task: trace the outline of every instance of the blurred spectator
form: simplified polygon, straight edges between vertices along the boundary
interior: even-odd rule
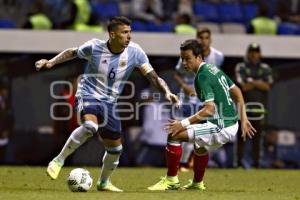
[[[188,14],[191,18],[193,15],[193,1],[191,0],[162,0],[163,5],[163,9],[164,19],[167,20],[172,20],[177,16],[175,15]]]
[[[76,31],[80,31],[99,32],[104,32],[104,30],[100,23],[100,19],[94,14],[91,13],[91,8],[90,4],[88,0],[66,0],[63,5],[63,9],[68,13],[68,17],[65,17],[65,20],[60,22],[61,23],[56,24],[55,28],[60,29],[72,29]]]
[[[8,94],[8,88],[6,83],[3,82],[5,81],[0,81],[0,163],[4,163],[4,162],[6,151],[7,146],[9,142],[9,136],[11,132],[12,128],[12,120],[11,113],[9,109]]]
[[[136,19],[145,21],[150,22],[156,23],[157,24],[161,23],[162,20],[164,16],[163,11],[163,5],[161,0],[131,0],[132,16]]]
[[[162,0],[164,15],[165,19],[167,20],[174,19],[175,16],[178,9],[180,0]]]
[[[179,3],[177,13],[182,14],[188,14],[189,16],[193,16],[194,12],[193,14],[193,1],[191,0],[179,0]]]
[[[48,10],[46,5],[43,0],[37,0],[31,9],[28,14],[27,22],[25,23],[24,28],[26,28],[36,30],[48,30],[52,29],[53,25],[53,24],[51,20],[47,15],[47,13],[46,11]]]
[[[281,21],[283,22],[300,23],[300,0],[278,0],[277,7],[277,14]]]
[[[75,17],[73,16],[74,14],[75,5],[74,0],[44,0],[44,4],[46,5],[47,9],[45,12],[46,12],[48,17],[51,18],[53,24],[53,28],[56,29],[66,29],[70,28],[71,25],[74,20]]]
[[[104,32],[104,29],[100,23],[101,23],[99,18],[97,18],[97,16],[92,14],[88,22],[89,23],[78,23],[78,22],[74,24],[73,29],[76,31],[82,31],[93,32],[97,32],[99,33]]]
[[[257,131],[255,135],[252,140],[247,140],[245,144],[241,141],[241,137],[238,138],[238,164],[243,166],[247,168],[252,166],[259,167],[260,165],[261,140],[266,123],[266,119],[265,115],[267,111],[268,93],[270,89],[273,82],[272,71],[268,64],[261,62],[261,51],[260,46],[256,43],[251,43],[248,47],[246,56],[245,61],[237,64],[235,68],[236,78],[237,82],[241,87],[242,91],[244,92],[244,96],[247,107],[247,113],[250,121]],[[250,154],[253,159],[246,159]]]
[[[25,22],[29,7],[33,4],[33,0],[0,0],[0,19],[2,20],[4,19],[9,21],[14,25],[17,27],[13,27],[11,28],[22,27]]]
[[[300,157],[299,146],[299,140],[298,140],[295,132],[288,130],[281,130],[273,128],[267,131],[264,138],[264,143],[263,147],[264,147],[263,155],[261,163],[261,167],[266,168],[300,168],[300,162],[299,155]]]
[[[268,8],[266,4],[260,4],[258,10],[257,16],[253,19],[251,20],[249,28],[248,33],[258,34],[273,35],[277,34],[277,25],[276,21],[268,16],[269,12]]]
[[[84,24],[88,23],[89,20],[91,16],[91,8],[90,4],[88,0],[73,0],[74,4],[75,3],[77,10],[76,14],[76,18],[75,22],[78,23],[84,23]]]
[[[191,17],[187,14],[179,14],[176,16],[176,20],[175,33],[180,34],[196,34],[196,28],[193,27],[191,23]]]
[[[55,112],[55,116],[61,118],[67,118],[70,114],[71,118],[67,120],[54,120],[54,131],[56,134],[63,135],[62,141],[64,142],[69,136],[70,131],[71,131],[78,127],[78,123],[77,116],[75,109],[75,95],[77,88],[77,77],[71,77],[73,78],[68,78],[67,81],[69,81],[70,85],[66,84],[61,93],[62,94],[58,95],[64,97],[58,102],[63,103],[68,103],[70,107],[64,106],[56,106]]]
[[[142,91],[142,96],[146,104],[143,111],[143,129],[140,138],[142,145],[137,157],[137,164],[143,166],[161,166],[159,167],[165,166],[165,147],[167,140],[167,134],[164,130],[164,126],[170,118],[170,113],[167,109],[161,102],[160,93],[154,93],[148,90]]]

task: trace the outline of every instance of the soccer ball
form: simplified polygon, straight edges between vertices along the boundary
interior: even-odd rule
[[[89,171],[82,168],[76,168],[71,171],[67,179],[68,186],[71,191],[74,192],[86,192],[91,188],[93,181],[92,177],[90,175]]]

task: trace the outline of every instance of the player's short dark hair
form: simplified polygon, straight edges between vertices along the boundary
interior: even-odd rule
[[[181,51],[192,50],[192,51],[195,56],[199,56],[200,55],[203,60],[203,49],[202,45],[198,40],[194,39],[190,39],[185,41],[181,44],[180,49]]]
[[[118,17],[113,17],[108,24],[107,28],[108,32],[110,32],[114,30],[120,25],[126,25],[130,26],[131,24],[131,19],[130,21],[127,17],[121,16],[116,16]]]
[[[211,30],[210,29],[206,27],[201,27],[203,28],[198,28],[197,30],[196,37],[199,38],[201,34],[205,33],[209,33],[207,34],[211,35]]]

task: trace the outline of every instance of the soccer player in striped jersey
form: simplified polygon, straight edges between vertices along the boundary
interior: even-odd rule
[[[199,108],[203,104],[197,98],[193,87],[194,81],[194,76],[193,72],[189,72],[185,70],[181,60],[180,58],[176,66],[176,73],[174,77],[176,81],[179,85],[181,89],[180,101],[182,102],[182,106],[179,112],[179,117],[187,117],[191,115],[194,108]],[[224,60],[224,56],[222,52],[218,50],[211,46],[212,41],[210,28],[204,27],[198,29],[196,35],[196,39],[200,41],[203,47],[203,51],[204,61],[209,64],[213,64],[219,68],[221,68]],[[181,161],[180,160],[181,166],[180,171],[188,171],[189,165],[189,160],[191,156],[193,149],[193,144],[189,143],[183,143],[182,146],[183,149]]]
[[[194,172],[194,179],[189,183],[181,188],[186,189],[205,190],[205,186],[203,182],[203,178],[208,161],[208,152],[217,149],[235,138],[238,130],[238,118],[234,103],[236,103],[240,113],[242,136],[245,140],[247,136],[251,138],[256,132],[249,121],[246,114],[244,100],[240,90],[226,74],[214,65],[205,63],[203,57],[202,45],[196,40],[187,40],[180,46],[182,62],[187,71],[191,71],[196,74],[194,83],[196,92],[198,97],[204,104],[203,108],[196,113],[180,121],[176,120],[170,120],[170,123],[166,126],[166,130],[169,134],[167,148],[166,146],[167,168],[168,166],[167,176],[163,177],[160,181],[152,186],[148,187],[149,190],[161,190],[178,189],[180,185],[177,173],[182,151],[181,142],[190,142],[194,144],[194,164],[193,168]],[[200,124],[201,121],[207,119],[207,122]]]
[[[125,17],[114,17],[108,24],[109,41],[105,41],[94,39],[88,41],[78,48],[70,48],[65,50],[50,60],[43,59],[36,62],[36,69],[47,68],[51,68],[55,65],[79,57],[88,61],[88,65],[78,85],[76,96],[76,104],[77,111],[81,114],[83,123],[82,125],[73,131],[60,153],[48,164],[47,173],[53,180],[57,178],[66,158],[71,154],[89,138],[99,132],[103,140],[105,148],[102,170],[97,185],[98,191],[110,191],[121,192],[122,190],[116,187],[110,182],[109,178],[115,168],[117,167],[122,150],[121,135],[121,123],[116,106],[117,100],[123,89],[124,83],[128,78],[134,68],[138,68],[144,76],[146,76],[155,87],[165,94],[167,100],[178,105],[179,103],[177,96],[172,93],[164,80],[159,77],[153,69],[145,53],[138,44],[131,42],[131,21]],[[98,125],[104,121],[104,127]]]

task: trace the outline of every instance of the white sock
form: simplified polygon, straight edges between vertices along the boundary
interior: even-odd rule
[[[103,158],[103,164],[100,176],[100,180],[101,182],[105,182],[108,181],[109,178],[118,165],[119,163],[119,159],[121,154],[122,146],[121,144],[120,146],[112,148],[106,151]],[[114,151],[116,152],[111,152]],[[110,151],[111,150],[113,151]]]
[[[58,156],[55,157],[55,159],[59,161],[62,164],[64,164],[65,159],[71,154],[89,138],[93,135],[90,131],[89,133],[88,131],[82,124],[81,126],[75,129],[70,136],[62,149]]]
[[[181,163],[186,163],[184,164],[188,163],[190,157],[192,152],[193,152],[194,146],[192,143],[184,142],[182,144],[182,156],[180,162]]]

